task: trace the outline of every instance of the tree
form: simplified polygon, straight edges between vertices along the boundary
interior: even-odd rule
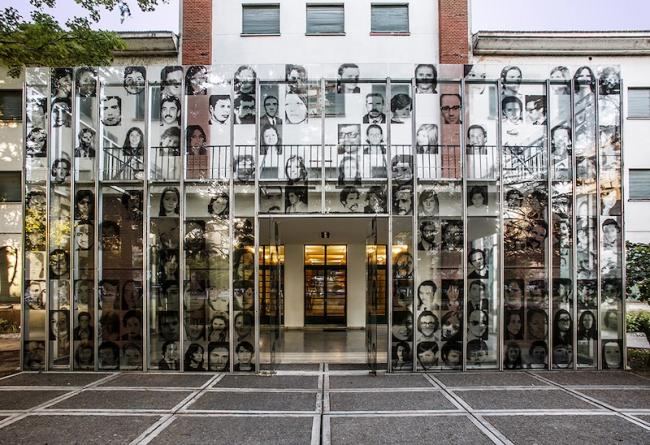
[[[640,301],[650,302],[650,244],[626,242],[626,248],[627,251],[626,262],[627,284],[626,291],[628,297],[635,293],[632,288],[637,287]]]
[[[102,11],[113,11],[118,8],[123,20],[131,14],[126,0],[74,0],[87,11],[86,16],[77,16],[69,18],[63,26],[52,16],[44,11],[44,7],[55,8],[57,0],[28,0],[34,8],[29,21],[25,20],[15,8],[9,7],[0,11],[0,64],[9,68],[9,75],[17,78],[25,67],[36,66],[64,67],[69,66],[96,66],[110,64],[113,51],[124,49],[124,43],[115,32],[92,30],[91,25],[99,21]],[[137,0],[138,5],[142,11],[153,11],[161,1],[166,4],[168,0]]]

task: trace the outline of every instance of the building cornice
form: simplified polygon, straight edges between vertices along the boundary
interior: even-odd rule
[[[178,44],[178,36],[174,33],[170,31],[129,31],[127,32],[117,32],[118,36],[123,40],[126,46],[125,50],[116,51],[112,54],[117,57],[142,57],[147,56],[170,57],[174,57],[178,56],[179,49]]]
[[[512,55],[521,56],[565,56],[569,55],[606,56],[629,56],[650,55],[650,31],[614,31],[582,32],[541,32],[519,31],[481,31],[474,34],[472,38],[473,55],[482,56]]]

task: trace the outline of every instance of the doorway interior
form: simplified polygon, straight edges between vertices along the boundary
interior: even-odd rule
[[[325,363],[338,368],[363,368],[369,362],[369,351],[374,351],[377,363],[384,366],[387,360],[387,347],[388,269],[387,265],[388,219],[367,217],[308,216],[304,217],[259,217],[259,283],[260,361],[261,369],[292,367]],[[370,291],[375,298],[368,299]]]

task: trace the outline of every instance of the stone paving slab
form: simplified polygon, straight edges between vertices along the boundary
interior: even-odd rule
[[[29,445],[38,445],[42,444],[57,445],[82,444],[87,445],[124,444],[134,440],[160,418],[156,416],[71,416],[49,415],[31,415],[12,424],[0,429],[0,443],[16,445],[24,444]]]
[[[316,392],[311,393],[279,392],[243,392],[220,391],[216,392],[205,392],[186,408],[190,410],[248,411],[307,411],[314,412],[316,409]]]
[[[650,441],[650,431],[634,424],[618,416],[604,415],[589,416],[555,415],[548,415],[544,416],[485,416],[484,418],[515,444],[542,444],[565,445],[587,444],[594,445],[610,445],[614,443],[623,443],[627,445],[647,445]]]
[[[407,374],[403,375],[389,374],[380,374],[376,376],[367,375],[353,376],[341,376],[333,375],[329,377],[330,385],[330,389],[337,389],[390,388],[403,388],[426,387],[431,388],[435,386],[421,374]]]
[[[616,408],[623,409],[650,409],[650,386],[647,390],[633,389],[599,390],[597,389],[579,390],[579,392],[603,402]]]
[[[591,409],[596,410],[601,408],[581,400],[564,391],[559,390],[482,390],[454,391],[454,393],[465,401],[474,409],[490,410],[490,409],[513,410],[548,409]]]
[[[521,372],[468,372],[462,373],[440,373],[432,374],[432,376],[439,380],[444,385],[450,387],[477,387],[494,386],[549,386],[548,384],[525,373]]]
[[[107,387],[170,387],[199,388],[209,380],[214,374],[196,375],[198,374],[164,374],[142,373],[135,373],[131,374],[122,374],[98,386]]]
[[[650,423],[650,415],[637,415],[633,417],[636,417],[646,422]]]
[[[369,371],[369,368],[367,364],[347,364],[333,363],[328,365],[328,369],[331,371],[345,371],[350,370],[365,371]],[[377,363],[377,370],[386,370],[387,368],[386,363]]]
[[[296,445],[303,445],[311,443],[313,417],[232,417],[228,416],[210,417],[183,416],[176,419],[151,442],[152,444],[173,445],[188,443],[197,444],[236,445],[269,444]]]
[[[642,377],[631,372],[617,371],[549,371],[543,372],[535,372],[535,374],[562,385],[633,385],[650,386],[650,379]]]
[[[256,388],[279,389],[310,389],[317,390],[319,376],[304,376],[284,375],[266,376],[244,375],[226,375],[214,385],[214,387],[235,388]]]
[[[13,410],[27,410],[60,396],[70,392],[71,391],[59,390],[28,390],[24,391],[18,390],[4,390],[0,392],[0,398],[2,405],[2,409]]]
[[[190,391],[179,391],[123,390],[86,390],[59,403],[48,408],[51,409],[93,409],[97,410],[108,409],[120,409],[124,410],[129,409],[152,410],[169,410],[179,403],[191,393]]]
[[[80,387],[85,386],[109,375],[104,373],[69,373],[50,372],[46,373],[22,373],[0,380],[0,386],[73,386]]]
[[[439,391],[428,391],[424,392],[330,392],[330,411],[394,411],[433,410],[448,410],[457,408]]]
[[[316,363],[304,364],[282,363],[280,364],[276,364],[272,366],[272,369],[278,371],[320,371],[320,364]],[[271,367],[270,365],[266,365],[262,364],[261,367],[262,370],[270,369]]]
[[[360,417],[348,416],[342,417],[330,416],[331,443],[338,445],[357,445],[361,444],[386,445],[420,445],[427,443],[458,445],[466,444],[471,445],[491,444],[492,443],[466,416],[432,416],[386,417]]]

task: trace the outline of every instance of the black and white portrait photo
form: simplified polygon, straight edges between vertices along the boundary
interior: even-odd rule
[[[393,213],[397,215],[411,215],[413,212],[413,189],[411,185],[407,184],[396,186],[393,187]]]
[[[206,67],[202,65],[194,65],[187,68],[185,78],[186,95],[207,95],[208,79],[208,71]]]
[[[467,199],[467,212],[468,216],[486,215],[488,212],[488,185],[475,185],[470,188],[468,192]]]
[[[75,76],[77,92],[78,96],[84,98],[96,97],[97,76],[97,72],[95,68],[89,67],[81,67],[77,69]]]
[[[442,118],[444,124],[461,124],[462,104],[462,100],[460,94],[442,94],[440,97],[440,107]]]
[[[370,213],[368,214],[379,213],[386,213],[387,209],[386,208],[387,201],[386,200],[386,191],[384,187],[375,185],[370,187],[366,193],[366,204],[364,208],[364,213]]]
[[[235,160],[234,169],[235,177],[238,181],[242,182],[246,182],[254,180],[255,176],[255,166],[254,159],[253,155],[238,155]]]
[[[365,101],[366,113],[363,117],[363,123],[378,124],[386,123],[385,104],[384,94],[376,92],[366,94]]]
[[[67,99],[71,98],[73,83],[73,74],[72,69],[68,68],[52,68],[51,87],[52,97],[53,101],[57,99]]]
[[[251,94],[246,94],[243,93],[235,97],[234,105],[235,123],[238,124],[254,124],[256,117],[255,109],[256,105],[255,96]]]
[[[160,103],[160,126],[176,126],[180,125],[181,111],[181,106],[180,99],[175,96],[162,96]]]
[[[77,137],[78,139],[78,144],[74,151],[74,156],[78,158],[94,158],[96,154],[95,143],[95,137],[96,133],[94,129],[88,128],[82,128],[79,132]]]
[[[308,186],[287,186],[285,189],[285,200],[284,205],[286,214],[299,213],[304,213],[308,211]]]
[[[257,75],[253,68],[247,65],[243,65],[238,67],[234,74],[233,78],[234,78],[233,82],[234,90],[236,95],[246,94],[255,96],[255,84]]]
[[[418,127],[416,134],[416,152],[419,154],[438,154],[438,126],[434,124],[423,124]]]
[[[71,99],[67,98],[55,98],[51,103],[51,122],[53,128],[62,128],[60,127],[70,128],[72,120],[72,110]]]
[[[260,187],[260,211],[263,213],[284,213],[284,200],[282,187],[277,186]]]
[[[419,222],[418,231],[418,250],[431,252],[435,250],[439,247],[440,237],[440,226],[439,221],[435,218],[421,218]]]
[[[359,185],[361,184],[361,172],[359,162],[359,156],[347,155],[340,159],[340,162],[338,168],[338,184],[343,185],[347,183],[353,183]]]
[[[69,159],[63,158],[58,158],[53,161],[51,169],[51,181],[55,184],[63,184],[69,182],[70,178],[71,168],[71,163]]]
[[[300,124],[307,121],[308,113],[307,100],[306,96],[295,93],[286,93],[284,101],[285,119],[285,123],[290,124]]]
[[[408,155],[402,154],[393,156],[391,163],[392,178],[395,183],[400,184],[407,184],[411,182],[413,178],[413,155]]]
[[[286,64],[285,67],[285,79],[288,84],[288,92],[302,95],[306,93],[307,72],[304,66],[292,64]]]
[[[29,132],[27,135],[25,144],[26,148],[26,157],[37,158],[42,158],[47,156],[47,134],[44,128],[34,127]]]
[[[344,63],[338,68],[337,91],[340,94],[359,93],[360,91],[358,84],[360,73],[359,66],[353,63]]]
[[[524,103],[525,104],[526,120],[527,124],[538,125],[546,125],[546,96],[540,95],[526,95]]]
[[[391,109],[391,123],[398,124],[404,123],[408,119],[411,117],[412,105],[412,99],[408,94],[404,93],[398,93],[392,96],[390,105]]]
[[[180,66],[165,66],[161,71],[161,96],[173,96],[179,98],[181,97],[183,77],[184,77],[183,68]]]
[[[277,96],[271,95],[267,95],[263,101],[263,108],[264,114],[260,118],[260,126],[267,126],[277,127],[281,126],[283,122],[281,117],[278,116],[279,110],[279,101]]]
[[[450,220],[446,219],[441,221],[442,242],[442,246],[445,251],[462,251],[463,247],[463,222],[459,220]]]
[[[522,80],[522,72],[520,68],[516,66],[507,66],[502,69],[500,76],[502,84],[502,94],[505,96],[516,96],[519,92],[520,85]]]
[[[356,186],[348,185],[343,187],[340,193],[340,204],[344,207],[344,211],[353,213],[362,212],[364,208],[364,201],[360,192]]]
[[[434,94],[438,92],[436,90],[437,86],[437,70],[433,64],[418,64],[415,69],[414,75],[416,82],[416,93],[421,94]]]
[[[210,114],[209,123],[211,125],[224,125],[229,122],[231,113],[231,99],[229,95],[211,95],[209,98],[209,116]]]
[[[361,145],[361,124],[338,124],[338,135],[339,153],[354,153],[358,152]]]
[[[102,123],[106,126],[117,126],[121,124],[121,120],[122,118],[121,113],[122,99],[118,96],[107,96],[102,98],[101,105],[101,119]]]
[[[128,66],[124,68],[123,79],[123,86],[126,92],[131,95],[139,94],[143,92],[145,88],[146,76],[146,70],[144,66]]]

